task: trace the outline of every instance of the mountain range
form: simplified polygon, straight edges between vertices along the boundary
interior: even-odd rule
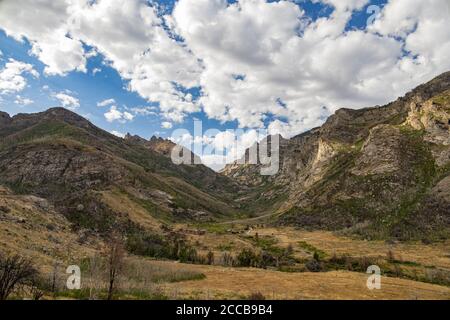
[[[129,237],[149,238],[164,225],[174,224],[181,221],[192,223],[223,222],[244,219],[252,223],[295,226],[299,228],[332,230],[367,239],[423,239],[432,240],[447,239],[450,233],[450,71],[420,86],[388,105],[362,109],[340,109],[321,126],[289,139],[280,138],[280,171],[274,176],[260,176],[260,165],[231,163],[218,173],[203,165],[175,165],[169,157],[175,144],[168,140],[154,137],[149,140],[129,135],[119,138],[95,126],[83,117],[63,108],[54,108],[37,114],[20,114],[12,116],[0,111],[0,183],[13,194],[34,196],[45,199],[77,229],[83,228],[101,236],[112,231],[124,233]]]

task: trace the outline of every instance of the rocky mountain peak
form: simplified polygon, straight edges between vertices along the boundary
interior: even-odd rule
[[[92,124],[87,120],[76,113],[64,108],[60,107],[51,108],[43,112],[28,114],[21,113],[16,115],[12,117],[12,121],[10,121],[10,124],[17,128],[26,127],[40,122],[47,121],[58,121],[66,123],[80,128],[89,129],[98,129]]]
[[[170,157],[171,155],[172,149],[177,145],[170,140],[166,139],[160,137],[152,136],[150,140],[145,144],[146,146],[154,151],[166,156]]]
[[[0,125],[5,125],[11,122],[11,118],[8,113],[4,112],[1,112],[0,110]]]
[[[125,140],[133,143],[140,144],[153,151],[165,156],[170,157],[173,147],[177,145],[170,140],[159,137],[153,136],[148,140],[145,139],[137,135],[132,135],[128,132],[124,138]]]
[[[129,133],[127,133],[124,138],[124,140],[131,142],[140,144],[144,144],[148,142],[147,140],[137,135],[132,135]]]
[[[159,142],[167,141],[167,140],[161,137],[158,137],[154,135],[150,138],[151,143],[152,142],[160,141]]]

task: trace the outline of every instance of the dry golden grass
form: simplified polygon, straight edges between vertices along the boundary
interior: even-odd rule
[[[158,264],[162,266],[173,267],[174,264],[185,270],[192,270],[206,274],[206,279],[197,281],[189,281],[164,285],[164,289],[170,294],[176,292],[178,298],[220,299],[225,298],[244,298],[255,292],[261,292],[267,299],[450,299],[450,288],[402,279],[382,277],[382,290],[370,290],[366,288],[367,274],[342,271],[323,273],[286,273],[261,269],[237,268],[227,268],[215,266],[205,266],[178,264],[171,262],[154,261],[149,263]]]
[[[82,244],[80,242],[80,237],[83,233],[75,233],[71,231],[70,223],[60,214],[53,211],[51,207],[42,207],[39,203],[45,200],[30,196],[22,196],[12,195],[3,187],[0,194],[0,205],[9,209],[9,212],[0,212],[0,250],[5,253],[18,254],[31,258],[36,265],[43,271],[48,271],[55,260],[66,263],[68,265],[85,257],[93,255],[100,248],[101,244],[99,240],[88,236]]]

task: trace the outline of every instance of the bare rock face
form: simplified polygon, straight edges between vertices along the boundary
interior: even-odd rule
[[[10,118],[9,114],[8,114],[4,112],[0,112],[0,127],[3,126],[5,126],[11,122],[11,118]]]
[[[107,157],[100,153],[81,153],[77,150],[69,147],[59,146],[49,147],[43,146],[39,148],[32,146],[21,146],[14,150],[0,151],[0,167],[2,171],[2,180],[7,183],[14,185],[19,184],[25,185],[31,188],[39,188],[41,195],[52,196],[52,187],[65,185],[69,185],[74,189],[82,190],[88,188],[107,183],[119,183],[125,170],[117,166]],[[14,158],[11,160],[12,154],[14,151]]]
[[[301,227],[337,230],[357,226],[365,226],[355,231],[367,238],[382,237],[410,238],[415,237],[448,237],[450,233],[450,203],[447,196],[448,190],[447,178],[450,174],[450,71],[418,87],[396,101],[385,106],[356,110],[340,109],[321,127],[285,141],[280,150],[280,172],[276,175],[262,180],[256,166],[231,164],[222,172],[250,189],[242,193],[241,198],[257,207],[259,203],[266,205],[267,199],[271,199],[273,207],[280,215],[279,223]]]
[[[170,157],[171,155],[172,150],[176,145],[176,144],[169,140],[159,137],[153,136],[145,145],[154,151],[165,156]]]
[[[419,104],[415,103],[411,103],[409,115],[406,123],[415,129],[420,130],[425,132],[424,136],[424,140],[430,143],[433,147],[432,152],[438,166],[444,166],[450,162],[450,107],[450,90],[447,90],[442,93],[423,103]]]
[[[341,109],[337,111],[335,115],[331,116],[321,129],[321,135],[325,140],[336,141],[348,144],[353,144],[364,138],[368,135],[370,129],[376,125],[380,124],[393,122],[395,124],[401,123],[404,118],[406,118],[407,112],[406,106],[401,103],[394,103],[394,104],[384,107],[369,109],[354,110],[346,109]]]
[[[335,157],[338,153],[339,146],[321,138],[319,140],[317,152],[311,165],[308,169],[309,173],[309,177],[305,180],[304,187],[306,188],[310,186],[319,181],[320,181],[325,173],[328,167],[329,162]]]
[[[391,125],[379,125],[370,130],[369,136],[362,147],[361,153],[356,161],[355,166],[350,173],[360,176],[375,175],[380,174],[391,173],[401,169],[401,157],[399,153],[401,152],[402,136],[399,128]]]
[[[420,105],[413,103],[411,105],[411,109],[407,121],[410,126],[417,130],[423,130],[426,132],[428,141],[440,144],[450,144],[449,135],[449,130],[450,126],[449,119],[450,110],[434,102],[436,100],[432,99]],[[450,91],[449,91],[435,98],[438,100],[447,98],[450,102]]]
[[[438,183],[433,189],[433,193],[439,198],[446,202],[450,203],[450,176],[447,176]]]

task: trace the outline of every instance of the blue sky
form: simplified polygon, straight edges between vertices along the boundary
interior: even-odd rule
[[[167,138],[173,130],[161,129],[161,123],[165,120],[155,115],[136,117],[132,122],[124,123],[109,123],[104,116],[105,109],[97,107],[98,102],[108,99],[114,99],[118,105],[129,107],[158,106],[158,102],[151,102],[126,89],[127,82],[122,79],[116,70],[104,63],[104,57],[100,54],[89,59],[87,65],[88,72],[72,72],[65,76],[41,76],[37,79],[27,74],[28,86],[19,95],[23,98],[33,99],[33,104],[22,106],[14,103],[18,94],[2,95],[1,109],[11,114],[39,112],[54,106],[59,106],[59,101],[51,96],[51,94],[68,90],[80,101],[80,108],[75,111],[86,118],[105,130],[136,134],[148,138],[155,134]],[[6,35],[4,31],[0,31],[0,49],[3,54],[0,67],[3,67],[9,58],[32,64],[39,73],[43,75],[44,64],[35,57],[29,54],[31,47],[26,38],[22,43]],[[220,130],[237,127],[237,121],[223,122],[208,118],[203,112],[190,114],[183,123],[176,124],[173,129],[180,127],[191,130],[194,117],[202,120],[204,128],[216,128]],[[299,6],[306,11],[307,16],[313,19],[324,16],[328,16],[333,10],[331,6],[309,1],[298,1]],[[352,21],[348,24],[348,28],[361,28],[367,19],[368,14],[364,10],[354,12]],[[166,6],[166,11],[170,13],[176,0],[162,0],[153,2]],[[372,3],[382,4],[386,1],[372,1]],[[94,69],[100,69],[101,71],[93,73]],[[230,4],[237,2],[229,0]],[[42,89],[47,85],[49,89]]]
[[[148,101],[135,92],[127,90],[127,81],[122,79],[116,70],[104,62],[104,57],[100,54],[88,60],[86,73],[80,72],[73,72],[64,76],[45,76],[43,71],[45,66],[35,57],[29,54],[30,46],[28,41],[19,42],[6,35],[4,31],[0,31],[0,48],[2,55],[0,62],[0,70],[10,58],[27,63],[32,64],[41,76],[36,78],[29,74],[24,75],[27,79],[27,87],[19,93],[5,94],[1,96],[0,109],[12,115],[19,113],[31,113],[43,111],[51,107],[61,106],[58,100],[51,95],[55,93],[67,91],[71,95],[80,100],[80,106],[75,112],[85,117],[104,130],[135,134],[147,138],[155,135],[168,138],[174,129],[181,127],[191,130],[193,126],[193,119],[201,119],[205,128],[211,127],[223,130],[236,127],[236,122],[223,123],[214,119],[210,119],[200,112],[191,114],[184,122],[176,125],[170,129],[161,129],[161,123],[166,121],[157,115],[151,115],[134,118],[132,122],[122,123],[115,122],[111,123],[105,120],[104,114],[107,108],[96,107],[99,102],[109,99],[114,99],[117,105],[130,108],[137,107],[158,106],[157,102]],[[13,102],[17,100],[17,95],[23,98],[28,98],[34,102],[29,105],[20,105]],[[94,73],[95,68],[102,70]]]
[[[1,90],[12,78],[4,79],[0,85],[0,109],[11,114],[37,112],[64,104],[61,94],[78,105],[66,105],[108,132],[136,134],[149,139],[152,135],[170,137],[174,129],[185,128],[192,132],[194,118],[201,120],[205,129],[265,128],[288,137],[319,125],[339,107],[360,108],[388,102],[420,83],[448,69],[448,52],[444,48],[450,37],[442,28],[433,29],[424,22],[431,20],[445,24],[445,0],[398,0],[396,4],[381,0],[297,0],[293,1],[257,0],[228,0],[228,7],[220,0],[167,0],[153,1],[131,0],[124,4],[99,0],[80,8],[52,6],[50,0],[36,4],[30,0],[24,0],[19,6],[16,1],[6,0],[0,4],[0,75],[13,60],[22,64],[16,74],[26,82],[25,87],[12,90]],[[366,10],[373,5],[379,6],[380,16],[371,27],[367,23],[372,13]],[[442,8],[422,7],[427,2],[442,3]],[[76,28],[65,22],[75,18],[81,23]],[[108,99],[114,99],[113,103],[103,106],[97,104]],[[436,42],[424,38],[428,33],[436,37]],[[25,69],[28,64],[39,76]],[[106,116],[111,110],[115,114],[113,118]],[[418,12],[417,16],[411,17],[411,11]]]

